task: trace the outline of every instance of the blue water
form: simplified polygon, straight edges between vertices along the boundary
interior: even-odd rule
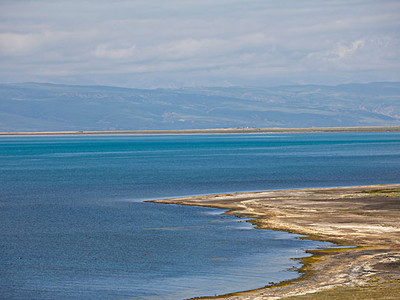
[[[346,186],[385,183],[398,183],[400,178],[400,133],[322,133],[316,134],[141,136],[90,136],[0,137],[0,299],[178,299],[202,295],[212,295],[260,287],[266,284],[295,277],[296,273],[285,269],[298,264],[290,258],[303,256],[301,249],[320,247],[323,243],[300,240],[293,234],[263,230],[251,230],[251,225],[238,218],[220,215],[221,211],[213,209],[145,203],[141,200],[203,194],[293,188]]]

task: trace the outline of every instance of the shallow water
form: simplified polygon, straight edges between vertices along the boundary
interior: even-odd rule
[[[176,299],[201,295],[210,295],[260,287],[271,281],[275,282],[295,277],[295,272],[285,270],[298,263],[289,258],[304,256],[301,250],[321,246],[322,243],[300,240],[288,233],[263,230],[248,230],[253,227],[239,218],[220,215],[221,210],[139,202],[142,200],[201,194],[292,188],[342,186],[398,182],[400,177],[400,135],[395,133],[324,134],[153,136],[90,136],[0,137],[0,263],[0,298],[9,299],[39,298],[88,299],[109,298],[158,299]]]

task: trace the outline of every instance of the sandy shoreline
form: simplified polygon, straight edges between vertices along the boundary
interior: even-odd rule
[[[299,128],[227,128],[205,129],[193,129],[171,130],[137,130],[105,131],[54,131],[32,132],[0,132],[0,136],[28,135],[32,136],[41,135],[121,135],[125,134],[142,135],[151,135],[174,134],[223,134],[234,133],[238,134],[243,133],[301,133],[334,132],[400,132],[400,126],[369,126],[367,127],[321,127]]]
[[[158,203],[189,205],[228,209],[227,214],[250,217],[253,224],[260,228],[286,231],[306,235],[311,239],[332,242],[342,245],[357,246],[351,249],[337,249],[317,251],[311,251],[312,257],[303,259],[304,266],[298,271],[304,275],[299,279],[270,286],[251,291],[234,293],[217,297],[221,299],[278,299],[290,297],[290,299],[334,299],[334,297],[323,298],[324,293],[331,293],[341,299],[391,299],[373,295],[377,290],[390,291],[391,295],[400,295],[400,184],[382,185],[316,189],[305,189],[212,195],[151,201]],[[204,297],[201,299],[212,299],[216,297]],[[368,297],[362,298],[364,292]]]

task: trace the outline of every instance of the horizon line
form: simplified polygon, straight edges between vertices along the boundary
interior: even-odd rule
[[[198,129],[179,129],[141,130],[118,130],[102,131],[98,130],[88,131],[79,130],[73,131],[29,131],[7,132],[0,132],[0,136],[11,135],[119,135],[123,134],[144,135],[154,135],[177,134],[219,134],[230,133],[234,134],[247,133],[316,133],[355,132],[400,132],[400,126],[355,126],[351,127],[312,127],[290,128],[273,127],[267,128],[242,127],[224,128]]]
[[[400,81],[371,81],[362,83],[360,82],[353,82],[334,84],[330,85],[326,84],[310,83],[300,83],[273,85],[233,85],[227,86],[219,85],[211,86],[204,85],[192,86],[170,87],[155,87],[151,88],[139,87],[134,87],[114,85],[104,84],[84,84],[62,83],[47,82],[31,81],[25,81],[21,82],[0,82],[0,85],[22,85],[27,84],[50,85],[58,86],[81,87],[105,87],[127,89],[155,90],[159,89],[166,90],[186,89],[195,88],[267,88],[290,87],[304,87],[309,86],[332,87],[336,87],[348,85],[366,85],[373,84],[386,83],[399,84]]]

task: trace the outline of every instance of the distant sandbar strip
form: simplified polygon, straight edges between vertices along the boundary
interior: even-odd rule
[[[112,131],[54,131],[32,132],[0,132],[0,135],[116,135],[120,134],[149,135],[178,134],[226,134],[230,133],[234,134],[249,133],[308,133],[341,132],[400,132],[400,126],[372,126],[368,127],[320,127],[298,128],[251,128],[247,127],[243,128],[196,129],[168,130],[134,130]]]

